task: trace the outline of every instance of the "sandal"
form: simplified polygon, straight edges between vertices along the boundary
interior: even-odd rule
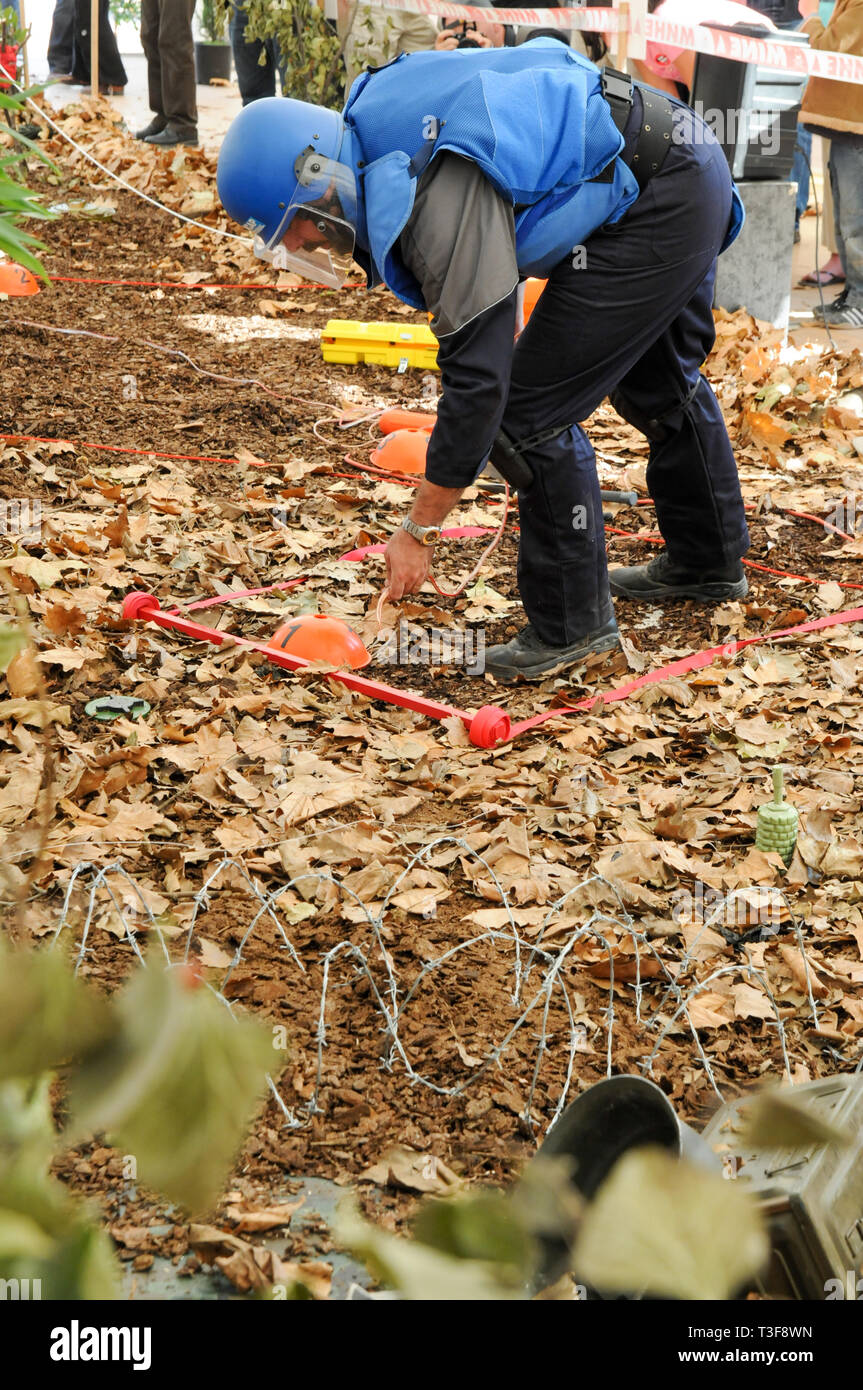
[[[798,287],[826,287],[837,284],[844,284],[846,280],[846,275],[818,270],[809,273],[798,282]]]

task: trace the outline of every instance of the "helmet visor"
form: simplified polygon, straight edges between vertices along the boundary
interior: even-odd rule
[[[356,186],[353,172],[348,166],[307,151],[297,159],[297,183],[293,197],[274,235],[266,243],[258,236],[254,244],[255,254],[278,269],[292,271],[330,288],[342,288],[349,275],[355,243],[355,228],[348,219],[356,207]]]

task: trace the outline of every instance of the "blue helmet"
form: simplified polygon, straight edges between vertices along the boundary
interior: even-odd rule
[[[255,253],[279,267],[317,276],[325,283],[342,284],[350,261],[356,217],[356,187],[353,167],[340,161],[346,128],[341,113],[290,98],[272,97],[249,103],[232,121],[220,149],[217,174],[218,196],[229,215],[255,233]],[[290,234],[289,229],[299,213],[303,230]]]

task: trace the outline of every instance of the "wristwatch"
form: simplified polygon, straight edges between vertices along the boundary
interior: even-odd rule
[[[409,518],[404,518],[401,524],[402,528],[413,538],[426,547],[433,546],[441,539],[441,528],[435,526],[423,527],[416,524]]]

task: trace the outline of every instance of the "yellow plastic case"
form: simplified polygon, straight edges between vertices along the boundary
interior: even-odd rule
[[[329,320],[322,331],[321,340],[322,354],[325,361],[351,365],[362,363],[384,366],[404,370],[408,367],[437,370],[437,340],[428,325],[375,322],[366,323],[348,320]]]

